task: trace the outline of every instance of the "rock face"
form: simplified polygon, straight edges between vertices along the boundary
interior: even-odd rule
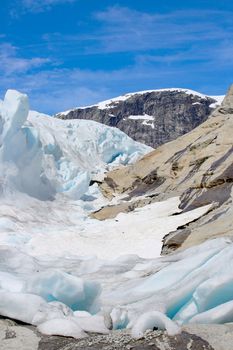
[[[101,187],[104,194],[109,197],[116,193],[125,193],[125,202],[131,200],[128,205],[132,205],[132,197],[138,202],[138,196],[143,195],[158,200],[177,195],[181,196],[180,208],[186,211],[208,204],[212,204],[212,210],[198,221],[181,228],[165,237],[163,253],[167,253],[180,247],[184,248],[201,243],[210,238],[232,234],[232,219],[233,211],[232,196],[233,174],[233,146],[232,141],[233,119],[233,86],[232,86],[220,107],[214,111],[208,120],[192,131],[174,141],[162,146],[148,154],[132,166],[119,169],[108,173]],[[101,216],[101,210],[97,215]]]
[[[193,129],[206,120],[216,105],[216,98],[209,97],[190,90],[177,89],[148,91],[129,94],[100,103],[98,105],[82,108],[78,108],[65,112],[58,113],[56,117],[63,119],[90,119],[111,126],[118,128],[135,140],[143,143],[155,148],[184,134]]]

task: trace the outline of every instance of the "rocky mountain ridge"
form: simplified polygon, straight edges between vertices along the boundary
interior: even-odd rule
[[[152,90],[133,93],[129,94],[105,101],[93,106],[78,108],[56,114],[55,117],[62,119],[90,119],[111,126],[118,128],[135,140],[143,143],[155,148],[184,134],[190,131],[207,119],[210,114],[221,100],[224,96],[207,96],[191,90],[181,89],[164,89],[162,90]]]

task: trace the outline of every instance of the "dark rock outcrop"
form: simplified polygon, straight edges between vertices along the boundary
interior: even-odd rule
[[[118,128],[135,140],[143,143],[155,148],[184,134],[193,129],[206,120],[212,111],[216,100],[207,96],[181,89],[168,89],[166,90],[151,91],[140,93],[128,94],[122,97],[107,101],[95,106],[74,109],[66,112],[56,114],[55,116],[62,119],[89,119],[111,126]]]

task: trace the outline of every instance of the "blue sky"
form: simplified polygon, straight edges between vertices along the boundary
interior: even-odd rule
[[[87,105],[128,92],[140,90],[173,87],[183,87],[214,95],[223,94],[233,81],[233,0],[188,0],[184,1],[174,0],[120,0],[116,1],[100,0],[1,0],[0,49],[0,92],[2,98],[7,88],[17,89],[28,94],[31,102],[31,108],[47,113],[53,113],[77,106]]]

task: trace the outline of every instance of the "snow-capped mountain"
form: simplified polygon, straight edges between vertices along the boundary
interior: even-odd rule
[[[205,121],[216,106],[220,104],[224,96],[208,96],[192,90],[184,89],[174,88],[172,89],[166,89],[142,91],[128,94],[104,101],[92,106],[75,108],[64,112],[59,113],[55,116],[62,119],[90,119],[111,126],[117,127],[135,140],[143,143],[155,148],[184,134],[190,131],[200,124]]]

